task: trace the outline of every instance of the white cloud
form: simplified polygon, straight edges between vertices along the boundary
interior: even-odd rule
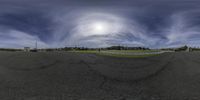
[[[35,44],[37,39],[38,45],[39,48],[43,48],[48,47],[48,45],[40,40],[37,36],[33,36],[26,33],[14,30],[8,30],[10,31],[6,31],[6,33],[0,32],[0,36],[4,38],[0,39],[0,47],[8,47],[12,48],[13,47],[18,48],[29,47],[35,48]]]
[[[193,37],[200,35],[200,33],[198,29],[199,28],[195,26],[191,27],[188,26],[189,23],[187,17],[186,19],[185,14],[189,14],[185,12],[183,13],[179,13],[175,15],[172,16],[172,24],[171,26],[168,30],[166,36],[168,40],[169,41],[165,44],[169,45],[172,44],[181,45],[185,45],[189,44],[189,43]]]
[[[145,31],[142,29],[141,29],[140,25],[132,20],[131,21],[123,18],[119,16],[113,14],[103,13],[87,12],[89,13],[84,12],[84,14],[79,14],[82,16],[76,17],[75,16],[74,26],[69,33],[69,36],[65,39],[63,43],[65,43],[68,45],[73,45],[92,46],[100,47],[101,46],[106,46],[123,44],[128,43],[127,45],[138,46],[144,46],[144,41],[149,41],[146,39],[150,37],[145,36]],[[94,29],[95,26],[92,26],[97,23],[102,23],[104,30],[100,32],[99,31]],[[138,39],[136,40],[128,41],[123,37],[127,34],[130,34],[135,37]]]

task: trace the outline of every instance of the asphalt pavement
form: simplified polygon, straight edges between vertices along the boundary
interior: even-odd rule
[[[155,56],[143,58],[120,58],[96,55],[94,54],[87,54],[64,52],[40,52],[36,53],[32,52],[0,52],[0,100],[200,100],[200,52],[183,52],[165,53]]]

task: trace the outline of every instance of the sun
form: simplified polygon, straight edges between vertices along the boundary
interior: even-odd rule
[[[98,31],[103,31],[104,30],[104,26],[102,24],[98,23],[97,22],[94,26],[95,30]]]
[[[93,23],[92,28],[93,26],[93,32],[97,34],[105,34],[107,28],[106,27],[105,23],[95,22],[97,23]]]

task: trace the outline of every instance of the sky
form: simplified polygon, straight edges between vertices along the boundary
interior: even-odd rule
[[[36,40],[39,48],[54,48],[70,46],[70,47],[74,46],[89,47],[93,48],[96,47],[106,47],[115,45],[128,46],[139,46],[153,48],[162,48],[177,47],[185,45],[196,47],[200,47],[200,0],[0,0],[0,48],[12,48],[35,47]]]

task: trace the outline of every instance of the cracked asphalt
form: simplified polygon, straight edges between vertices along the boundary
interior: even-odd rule
[[[164,53],[157,56],[142,58],[118,58],[103,56],[92,54],[85,54],[65,52],[40,52],[36,53],[26,52],[0,52],[0,100],[199,100],[200,98],[200,52],[188,52]]]

